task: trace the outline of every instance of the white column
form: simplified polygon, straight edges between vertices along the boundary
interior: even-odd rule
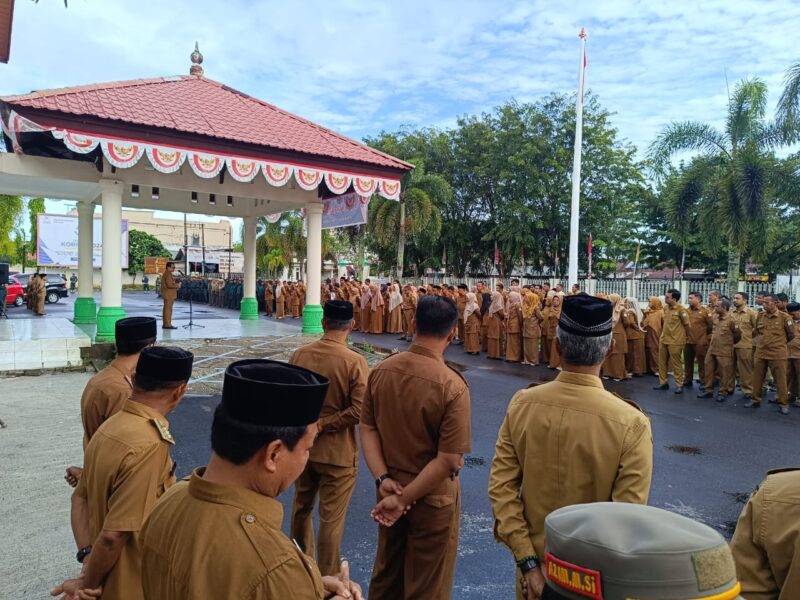
[[[91,298],[93,294],[93,219],[95,208],[95,204],[91,202],[78,202],[77,209],[79,220],[78,274],[78,298]]]
[[[244,298],[255,298],[256,294],[256,217],[247,215],[244,219],[244,271],[243,294]]]
[[[100,184],[102,192],[102,282],[101,307],[122,307],[121,255],[121,247],[122,201],[123,183],[113,180],[101,180]]]
[[[321,253],[322,217],[323,207],[321,203],[309,203],[306,208],[308,234],[307,243],[307,280],[306,305],[320,305],[320,295],[322,260]]]

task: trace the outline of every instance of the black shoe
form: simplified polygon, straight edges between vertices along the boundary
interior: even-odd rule
[[[748,400],[748,401],[752,399],[752,394],[744,394],[743,399]]]
[[[759,401],[755,401],[751,399],[751,400],[747,402],[744,406],[746,408],[760,408],[761,404],[761,402]]]
[[[697,394],[697,398],[712,398],[713,396],[714,395],[710,392],[706,392],[708,391],[701,393]]]
[[[716,399],[717,402],[724,402],[727,400],[728,396],[727,394],[719,394]]]
[[[772,404],[776,404],[778,402],[776,397],[771,397],[769,398],[768,399],[768,403]]]
[[[690,381],[688,381],[683,384],[684,389],[685,388],[691,388],[693,387],[693,383]]]
[[[674,390],[674,394],[678,395],[682,395],[684,393],[683,388],[678,388]]]
[[[163,329],[172,330],[176,330],[177,328],[177,326],[164,326]]]
[[[661,385],[657,385],[652,388],[655,390],[667,390],[669,389],[669,385],[668,384],[665,384]]]
[[[406,341],[406,338],[405,337],[401,337],[397,339],[401,341]]]

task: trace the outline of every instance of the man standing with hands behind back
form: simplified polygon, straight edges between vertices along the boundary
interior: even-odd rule
[[[164,274],[161,284],[161,295],[163,300],[162,329],[178,329],[172,323],[172,316],[173,304],[177,297],[177,291],[182,285],[175,281],[173,274],[175,267],[175,263],[170,261],[166,265]]]

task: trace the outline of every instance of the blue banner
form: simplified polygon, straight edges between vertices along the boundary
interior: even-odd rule
[[[364,197],[354,192],[346,194],[324,200],[323,201],[322,229],[338,228],[362,224],[367,222],[367,213],[369,202],[369,197]]]

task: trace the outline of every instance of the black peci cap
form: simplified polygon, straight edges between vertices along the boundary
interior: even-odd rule
[[[600,337],[612,332],[612,317],[613,307],[610,301],[588,295],[565,296],[562,301],[562,307],[558,325],[562,329],[572,334],[584,337]]]
[[[157,337],[157,322],[155,318],[151,317],[126,317],[115,322],[115,337],[117,341],[121,341],[127,343],[143,342]]]
[[[273,360],[259,359],[249,359],[231,363],[225,371],[221,405],[230,417],[234,420],[255,425],[279,427],[308,425],[317,421],[329,386],[329,379],[305,368]]]
[[[348,321],[353,319],[353,305],[349,302],[337,300],[330,300],[325,303],[323,310],[323,316],[328,319],[342,321]]]
[[[191,377],[192,372],[193,354],[181,348],[165,346],[154,346],[143,349],[139,357],[136,368],[136,374],[147,377],[154,380],[167,382],[182,381],[188,381]]]

